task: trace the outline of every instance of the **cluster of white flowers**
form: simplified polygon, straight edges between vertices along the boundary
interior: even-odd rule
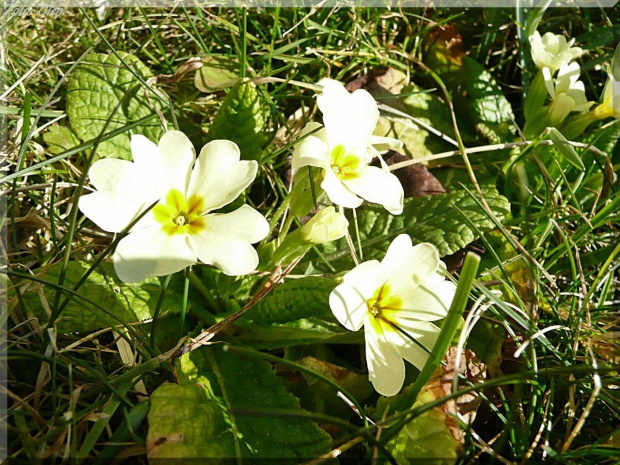
[[[245,275],[256,269],[259,259],[253,245],[270,234],[267,220],[252,207],[245,205],[229,213],[214,212],[234,201],[256,178],[258,162],[241,160],[238,146],[229,140],[216,140],[205,145],[196,160],[194,148],[189,139],[180,131],[168,131],[157,144],[137,134],[130,139],[133,162],[116,159],[103,159],[93,164],[88,175],[95,191],[80,198],[79,209],[104,231],[120,233],[132,226],[127,235],[120,240],[113,257],[117,274],[124,282],[139,282],[151,276],[165,276],[179,271],[198,262],[215,266],[227,275]],[[382,395],[395,395],[402,387],[405,375],[404,359],[422,369],[440,329],[431,322],[445,317],[454,295],[455,286],[444,278],[445,268],[434,245],[426,243],[413,246],[408,235],[400,235],[393,241],[382,262],[373,260],[362,263],[344,275],[343,282],[330,295],[330,306],[337,319],[350,331],[365,330],[367,363],[371,382]],[[309,222],[290,235],[289,243],[302,242],[307,247],[342,238],[349,226],[343,208],[358,208],[364,200],[380,204],[393,215],[403,212],[403,187],[381,159],[381,150],[403,147],[401,141],[373,135],[379,116],[379,110],[373,97],[363,89],[349,93],[340,82],[326,79],[320,82],[324,89],[316,99],[325,124],[309,123],[303,130],[293,156],[293,170],[310,165],[321,169],[321,188],[339,211],[331,205],[317,212]],[[369,165],[375,158],[379,158],[381,167]]]
[[[532,59],[540,71],[544,80],[544,84],[552,101],[548,109],[548,119],[547,123],[551,126],[560,127],[570,113],[574,112],[584,114],[595,104],[587,100],[584,83],[579,79],[581,71],[579,64],[573,61],[581,56],[583,52],[581,48],[573,46],[576,39],[568,40],[562,35],[547,32],[542,37],[537,30],[529,38],[531,49]],[[616,119],[620,118],[620,46],[616,51],[612,65],[607,68],[608,78],[603,93],[603,101],[587,114],[588,121],[593,121],[610,117]]]
[[[618,44],[613,57],[612,64],[607,66],[607,79],[603,93],[603,102],[595,108],[594,112],[598,120],[613,116],[614,119],[620,119],[620,44]]]
[[[572,112],[581,112],[586,110],[593,104],[587,100],[584,83],[579,80],[580,72],[580,65],[572,61],[582,55],[583,51],[580,47],[573,47],[574,39],[567,41],[564,36],[548,32],[541,37],[537,30],[529,38],[531,48],[532,58],[537,67],[541,70],[547,90],[552,99],[552,103],[549,112],[549,123],[553,126],[557,126]],[[557,78],[553,78],[557,71]]]

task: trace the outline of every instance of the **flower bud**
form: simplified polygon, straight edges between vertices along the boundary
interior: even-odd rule
[[[321,244],[335,240],[344,236],[348,228],[348,222],[344,215],[335,211],[334,207],[330,206],[321,210],[310,219],[301,229],[301,237],[305,242],[313,244]]]

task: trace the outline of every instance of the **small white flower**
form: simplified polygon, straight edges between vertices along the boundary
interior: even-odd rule
[[[587,110],[593,103],[588,101],[585,92],[585,85],[579,80],[580,74],[580,67],[576,62],[569,65],[563,64],[559,70],[557,78],[554,83],[549,75],[543,69],[543,75],[545,78],[545,84],[552,99],[549,116],[551,125],[555,125],[561,123],[569,113],[574,111],[579,112]]]
[[[402,214],[404,192],[399,180],[385,166],[381,168],[369,166],[372,159],[380,154],[379,150],[403,147],[399,140],[373,135],[379,116],[379,110],[373,97],[366,91],[361,89],[350,94],[341,83],[326,78],[318,83],[323,86],[323,91],[317,98],[317,103],[323,115],[324,127],[317,123],[310,123],[303,129],[301,137],[317,129],[313,134],[306,136],[295,148],[293,159],[293,171],[305,166],[315,166],[324,169],[324,176],[321,187],[334,204],[349,208],[358,208],[364,199],[370,202],[381,204],[392,214]]]
[[[596,119],[604,119],[612,116],[615,119],[620,119],[620,81],[615,78],[620,75],[620,63],[613,63],[617,66],[612,67],[608,66],[607,71],[608,76],[603,91],[603,101],[594,109],[593,114]],[[620,45],[617,50],[620,50]]]
[[[579,57],[583,52],[582,48],[572,46],[576,40],[573,38],[569,43],[563,35],[547,32],[541,37],[539,32],[535,31],[529,38],[531,48],[532,58],[537,67],[541,70],[547,68],[552,76],[563,65],[568,65],[575,59]]]
[[[337,212],[332,205],[323,209],[316,213],[300,230],[301,236],[305,242],[313,244],[322,244],[342,238],[346,234],[349,224],[344,214]]]
[[[609,116],[613,116],[614,119],[620,119],[620,81],[616,80],[613,74],[610,73],[605,85],[603,95],[603,102],[602,104]]]
[[[413,246],[409,235],[403,234],[394,239],[381,263],[376,260],[363,262],[345,275],[342,282],[330,295],[330,307],[339,322],[351,331],[357,331],[363,326],[365,331],[366,355],[370,380],[378,393],[387,396],[396,395],[402,387],[405,377],[404,358],[420,370],[424,365],[440,331],[432,322],[445,317],[453,299],[456,287],[452,282],[445,280],[441,272],[446,267],[439,258],[438,251],[432,244],[424,243]]]
[[[265,238],[270,228],[265,218],[250,206],[244,205],[232,212],[224,214],[210,213],[232,202],[249,186],[256,176],[258,165],[256,161],[241,161],[239,149],[233,142],[225,140],[212,141],[203,147],[197,161],[192,143],[181,131],[169,131],[160,139],[158,146],[140,134],[131,138],[132,162],[116,159],[104,159],[94,163],[89,172],[90,181],[98,191],[80,198],[79,207],[84,214],[104,230],[119,233],[146,208],[158,200],[158,204],[140,220],[119,243],[114,254],[115,269],[120,279],[126,282],[139,282],[151,276],[162,276],[177,272],[199,260],[206,264],[212,264],[228,275],[242,275],[253,271],[258,263],[258,255],[251,245]]]

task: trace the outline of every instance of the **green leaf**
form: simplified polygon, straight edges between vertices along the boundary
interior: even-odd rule
[[[62,153],[79,145],[80,141],[74,132],[69,128],[55,123],[50,127],[48,131],[44,133],[43,138],[47,146],[50,153],[55,155]]]
[[[461,188],[446,194],[405,199],[403,213],[397,216],[391,215],[380,206],[372,205],[359,209],[357,215],[361,242],[363,249],[364,260],[375,259],[382,259],[392,240],[399,234],[406,233],[410,235],[414,243],[429,242],[437,247],[441,256],[453,254],[475,240],[481,234],[495,228],[494,224],[466,190]],[[345,270],[354,267],[345,238],[317,247],[323,257],[336,269]],[[499,194],[494,186],[482,186],[482,191],[487,202],[497,218],[501,221],[510,213],[510,205],[507,199]],[[306,263],[310,259],[317,270],[327,272],[329,267],[312,251],[305,258]]]
[[[262,145],[264,141],[264,118],[259,95],[254,84],[250,82],[237,82],[230,90],[217,113],[209,129],[208,140],[224,139],[231,140],[239,146],[241,153],[241,158],[247,160],[260,160],[262,156]]]
[[[229,58],[220,56],[210,56],[203,59],[203,66],[196,71],[195,78],[195,86],[202,92],[209,93],[228,88],[234,85],[239,79],[238,62]]]
[[[139,80],[121,62],[114,54],[89,53],[75,70],[68,83],[68,88],[66,110],[72,129],[83,142],[98,137],[114,110],[128,92],[141,85]],[[161,107],[158,99],[151,95],[147,101],[145,88],[140,86],[123,106],[115,112],[105,132],[109,132],[152,114]],[[130,135],[126,132],[100,144],[97,150],[98,157],[113,157],[131,160]],[[133,134],[143,134],[151,140],[157,142],[163,134],[159,119],[155,118],[150,122],[133,128]],[[131,69],[145,80],[151,76],[149,69],[135,56],[119,51],[118,53]]]
[[[221,400],[213,396],[205,385],[191,384],[183,386],[175,384],[162,384],[150,396],[151,405],[148,415],[149,428],[147,436],[147,450],[149,460],[175,458],[174,464],[183,463],[181,459],[209,458],[211,463],[226,463],[226,460],[217,460],[235,456],[233,445],[233,435],[223,411]]]
[[[150,278],[138,284],[127,284],[118,279],[111,263],[101,263],[96,270],[91,273],[84,284],[79,288],[78,293],[89,301],[93,302],[107,310],[109,314],[76,297],[72,298],[56,323],[58,331],[62,333],[94,331],[103,328],[120,325],[119,319],[126,324],[151,318],[160,293],[160,286],[158,278]],[[33,283],[23,297],[24,302],[42,322],[47,322],[49,316],[45,310],[53,300],[56,290],[51,286],[43,286]],[[64,287],[72,288],[90,268],[91,264],[87,262],[73,261],[68,263]],[[161,307],[161,316],[180,312],[181,300],[178,295],[167,291]],[[45,270],[35,270],[34,274],[46,281],[56,284],[62,268],[60,263]]]
[[[501,88],[491,74],[477,61],[468,57],[463,57],[463,64],[466,75],[465,86],[470,103],[470,108],[476,129],[492,143],[501,143],[508,139],[516,130],[513,123],[514,115],[510,104],[504,95]]]
[[[276,375],[271,364],[261,360],[249,359],[223,350],[222,345],[200,348],[181,357],[177,364],[177,372],[182,386],[164,385],[157,389],[151,399],[152,405],[149,415],[150,429],[148,435],[149,458],[208,457],[225,455],[247,459],[310,459],[327,452],[331,444],[331,437],[311,420],[292,417],[291,412],[305,413],[300,407],[299,400],[287,391],[284,380]],[[159,448],[157,455],[153,455],[153,447],[161,437],[175,438],[175,444],[169,448]],[[244,411],[270,411],[271,415],[243,415]],[[213,453],[211,448],[215,443],[221,448]],[[278,411],[284,411],[289,414],[278,415]]]
[[[306,356],[296,361],[296,363],[321,375],[339,385],[352,395],[359,401],[364,402],[374,393],[374,388],[370,382],[367,374],[358,374],[349,369],[312,356]],[[343,404],[340,398],[338,399],[336,389],[314,376],[301,372],[313,393],[323,397],[329,403]]]
[[[316,317],[333,319],[329,304],[329,294],[337,285],[336,281],[321,277],[305,277],[298,279],[290,280],[278,285],[275,289],[244,315],[243,319],[249,318],[258,324],[285,323],[303,318]]]
[[[549,136],[552,141],[554,146],[563,157],[574,166],[582,171],[586,169],[580,157],[577,153],[574,148],[558,130],[553,127],[548,128]]]
[[[255,348],[266,349],[274,349],[309,344],[322,343],[345,344],[363,344],[363,332],[349,332],[338,323],[310,317],[281,324],[274,323],[270,325],[246,324],[236,323],[241,330],[238,336],[239,340],[245,343],[250,344]]]
[[[421,413],[405,424],[395,437],[385,445],[400,464],[417,463],[446,465],[455,463],[460,451],[464,435],[457,418],[465,424],[470,424],[474,421],[481,399],[477,394],[472,393],[461,396],[454,400],[445,402]],[[406,390],[399,396],[392,399],[382,398],[378,401],[375,417],[380,418],[389,410],[403,411],[417,408],[451,394],[453,381],[462,377],[468,381],[456,383],[459,389],[470,383],[475,384],[486,378],[486,366],[478,360],[473,352],[466,350],[457,358],[457,347],[451,347],[444,357],[443,361],[417,395],[415,401],[407,400],[412,394],[412,388]]]
[[[397,460],[399,464],[415,464],[423,460],[423,464],[436,465],[450,465],[455,463],[460,449],[460,442],[455,439],[446,423],[448,418],[444,412],[436,408],[425,411],[406,425],[395,438],[386,445],[387,448]],[[434,399],[423,393],[413,407],[420,406]]]

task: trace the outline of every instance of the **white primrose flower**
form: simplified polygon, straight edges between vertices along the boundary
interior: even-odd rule
[[[456,286],[443,278],[442,271],[446,267],[439,258],[438,250],[432,244],[424,243],[413,246],[409,235],[403,234],[395,238],[382,261],[372,260],[361,263],[345,275],[342,283],[331,292],[329,301],[332,312],[341,324],[351,331],[358,331],[363,325],[365,333],[366,354],[369,377],[377,392],[386,396],[396,395],[402,387],[405,377],[404,358],[420,370],[424,365],[440,331],[432,322],[445,317],[454,297]]]
[[[579,112],[588,110],[592,103],[588,101],[585,92],[585,87],[582,81],[579,80],[580,72],[580,67],[576,62],[569,65],[563,64],[558,73],[555,83],[545,78],[545,84],[552,99],[549,115],[550,123],[554,125],[561,123],[569,113],[574,111]]]
[[[616,119],[620,119],[620,43],[616,48],[611,63],[606,65],[607,79],[603,92],[603,101],[593,110],[593,119],[604,119],[610,117]]]
[[[89,173],[90,181],[97,190],[79,199],[79,209],[104,231],[119,233],[146,208],[158,200],[158,204],[133,226],[129,234],[118,243],[114,257],[115,269],[120,279],[126,282],[138,282],[152,276],[163,276],[179,271],[199,260],[206,264],[212,264],[228,275],[242,275],[253,271],[258,263],[258,254],[251,245],[267,236],[269,229],[267,220],[251,206],[244,205],[230,213],[209,213],[232,202],[250,185],[256,176],[258,165],[256,161],[241,161],[239,149],[235,143],[225,140],[215,140],[204,146],[197,160],[191,142],[181,131],[168,131],[157,145],[141,135],[134,135],[131,140],[132,162],[116,159],[102,159],[93,164]]]
[[[364,200],[382,205],[393,214],[402,214],[404,193],[398,178],[389,171],[382,161],[382,168],[368,166],[372,159],[388,149],[402,147],[402,142],[389,138],[372,135],[379,119],[379,110],[373,97],[367,91],[360,89],[350,94],[341,83],[326,78],[318,83],[323,86],[322,94],[317,97],[318,106],[323,115],[324,127],[317,123],[308,123],[300,136],[307,136],[296,145],[292,164],[295,171],[305,166],[315,166],[323,169],[324,177],[320,186],[334,204],[349,208],[358,208]]]
[[[616,80],[613,73],[609,73],[607,81],[604,88],[603,99],[603,105],[607,112],[611,116],[615,119],[620,119],[620,81]]]
[[[537,67],[543,71],[546,67],[552,76],[563,65],[568,65],[582,54],[583,50],[579,47],[573,47],[575,39],[568,41],[562,34],[554,34],[550,32],[545,33],[542,37],[538,31],[535,31],[529,38],[531,49],[532,58]]]

